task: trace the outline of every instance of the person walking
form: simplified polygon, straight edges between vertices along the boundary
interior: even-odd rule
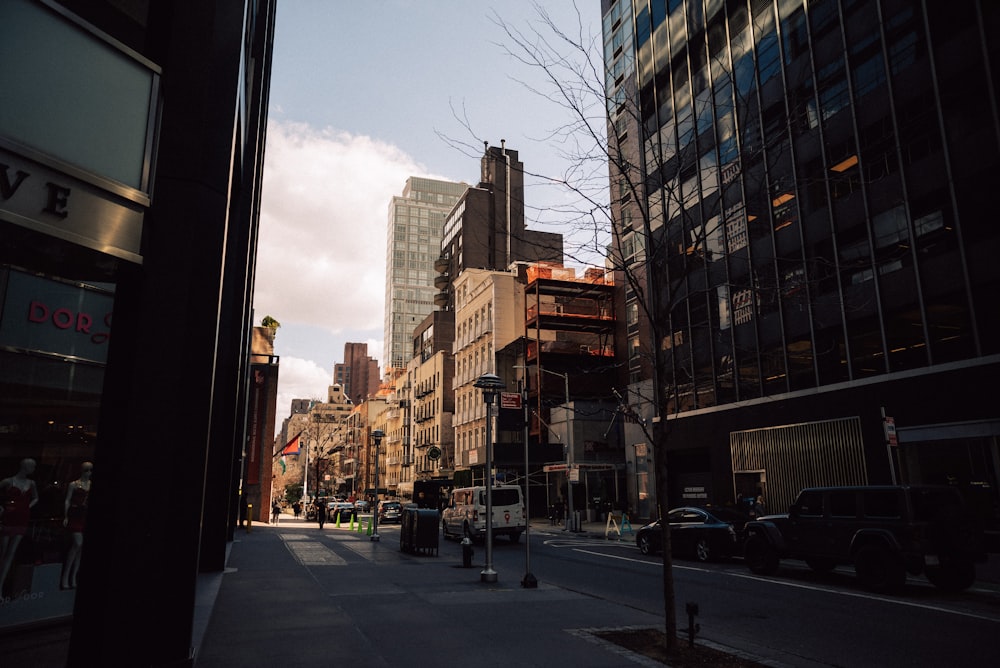
[[[755,518],[760,518],[767,514],[766,509],[762,495],[758,495],[755,500],[753,504],[753,514]]]
[[[327,508],[325,504],[321,502],[317,499],[315,502],[316,511],[316,515],[318,523],[320,529],[323,529],[325,523],[327,518]]]
[[[293,513],[295,519],[299,519],[301,514],[301,504],[299,501],[295,501],[292,505]]]
[[[272,524],[278,524],[281,507],[276,498],[272,503]]]

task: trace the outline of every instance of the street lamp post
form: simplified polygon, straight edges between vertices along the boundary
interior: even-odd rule
[[[485,373],[475,381],[474,386],[481,389],[486,407],[486,531],[485,539],[486,543],[486,560],[485,567],[481,574],[481,582],[495,583],[497,579],[497,574],[493,567],[493,522],[492,493],[493,465],[492,456],[493,452],[492,435],[492,405],[499,391],[504,387],[504,383],[497,375],[490,373]]]
[[[530,566],[530,480],[528,444],[529,440],[528,405],[528,391],[527,376],[522,386],[521,399],[523,403],[524,459],[525,503],[525,574],[521,582],[523,588],[537,588],[537,578],[531,573]]]
[[[380,537],[378,533],[378,505],[379,483],[379,449],[380,443],[384,435],[383,431],[376,429],[371,433],[375,446],[375,478],[375,487],[374,494],[375,500],[373,506],[373,532],[370,538],[371,541],[376,542],[380,541]]]
[[[540,371],[564,378],[564,400],[566,415],[566,448],[568,511],[567,518],[569,530],[574,532],[578,530],[575,520],[574,512],[572,480],[571,479],[574,465],[573,428],[570,418],[570,401],[569,374],[549,370],[539,366]]]

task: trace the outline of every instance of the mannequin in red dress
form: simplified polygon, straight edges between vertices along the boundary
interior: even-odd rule
[[[69,483],[64,505],[64,519],[63,524],[70,532],[72,542],[67,552],[63,567],[60,585],[61,589],[74,589],[77,585],[77,576],[82,549],[88,498],[91,487],[91,478],[94,465],[90,462],[84,462],[81,467],[80,478]]]
[[[30,510],[39,500],[36,482],[29,477],[34,473],[36,466],[35,460],[28,458],[21,460],[18,473],[0,481],[0,588],[7,576],[22,538],[27,532],[30,519]]]

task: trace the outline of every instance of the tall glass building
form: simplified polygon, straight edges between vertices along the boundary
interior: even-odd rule
[[[612,189],[619,239],[644,259],[658,307],[652,317],[660,337],[643,343],[660,351],[659,379],[665,397],[656,410],[668,426],[669,504],[692,498],[722,503],[760,492],[769,497],[771,510],[782,511],[801,486],[825,483],[940,482],[960,485],[984,516],[997,518],[1000,404],[991,398],[1000,363],[1000,231],[990,199],[1000,165],[1000,128],[996,92],[1000,69],[1000,3],[971,0],[944,3],[895,0],[602,0],[610,134],[639,177],[612,164]]]
[[[412,336],[414,330],[434,308],[434,296],[437,292],[433,282],[437,274],[432,266],[440,253],[440,244],[445,217],[468,188],[467,184],[415,177],[409,177],[401,195],[394,196],[389,206],[387,238],[383,368],[404,368],[412,355]]]

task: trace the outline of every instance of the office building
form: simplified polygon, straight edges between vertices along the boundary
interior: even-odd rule
[[[386,261],[384,340],[384,352],[382,363],[385,368],[405,368],[408,362],[413,330],[434,309],[434,261],[439,257],[441,236],[446,216],[467,188],[467,184],[416,177],[409,177],[400,196],[394,196],[389,206]]]
[[[1000,125],[995,96],[1000,48],[1000,6],[990,2],[917,3],[904,0],[752,0],[602,0],[610,132],[619,146],[640,158],[642,188],[632,188],[621,163],[611,166],[617,234],[641,250],[659,306],[653,316],[654,348],[661,354],[657,381],[666,391],[654,412],[664,423],[670,505],[693,499],[721,503],[763,491],[772,510],[786,509],[801,485],[824,483],[938,482],[960,485],[982,515],[995,522],[998,497],[1000,406],[988,391],[1000,370],[1000,228],[993,224],[991,193],[1000,161]]]

